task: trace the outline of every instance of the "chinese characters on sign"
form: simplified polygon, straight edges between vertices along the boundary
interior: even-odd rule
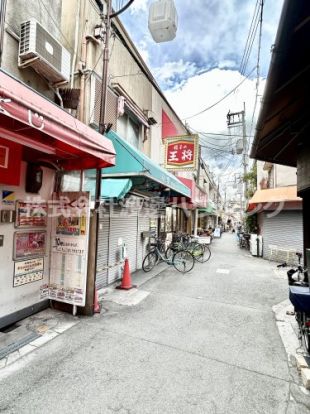
[[[48,289],[49,293],[49,298],[55,300],[75,305],[81,306],[85,306],[88,245],[88,234],[90,210],[89,193],[85,192],[69,192],[54,194],[53,201],[55,214],[52,219],[51,259],[50,282]]]
[[[15,262],[14,265],[14,272],[13,287],[16,287],[43,279],[44,265],[44,258],[38,258],[36,259],[32,259],[23,261]]]
[[[165,168],[173,170],[184,169],[197,169],[198,149],[198,136],[181,136],[179,137],[170,137],[165,139]]]

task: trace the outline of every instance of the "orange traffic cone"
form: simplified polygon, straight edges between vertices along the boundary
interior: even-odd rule
[[[94,303],[94,313],[100,313],[101,308],[100,307],[99,299],[98,298],[98,293],[97,288],[95,288]]]
[[[135,285],[132,285],[131,276],[129,267],[129,263],[128,258],[125,259],[123,275],[121,285],[117,286],[116,289],[120,289],[129,290],[136,287]]]

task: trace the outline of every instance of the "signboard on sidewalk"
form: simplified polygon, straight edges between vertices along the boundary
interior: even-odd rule
[[[88,192],[67,192],[63,193],[58,193],[53,195],[53,214],[52,221],[51,254],[50,279],[48,290],[50,299],[79,306],[85,306],[86,294],[87,263],[88,251],[89,220],[90,216],[90,197]]]
[[[165,140],[165,168],[169,170],[193,170],[197,169],[198,165],[199,151],[199,139],[197,135],[185,135],[187,136],[167,137]]]

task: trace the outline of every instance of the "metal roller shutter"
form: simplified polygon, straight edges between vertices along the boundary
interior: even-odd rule
[[[285,210],[273,217],[267,217],[271,213],[264,212],[263,227],[263,258],[270,258],[271,251],[270,246],[274,245],[282,248],[303,251],[303,230],[302,211],[289,211]],[[280,253],[277,258],[278,261],[287,260],[287,256],[284,252],[282,258]]]
[[[110,228],[109,241],[110,245],[109,252],[109,273],[108,282],[109,284],[122,277],[122,263],[120,263],[120,258],[121,250],[118,244],[119,238],[122,238],[127,247],[127,253],[131,272],[136,271],[136,259],[137,237],[137,211],[130,212],[126,209],[121,208],[117,210],[115,208],[110,220]]]
[[[96,281],[96,286],[98,290],[108,285],[108,266],[109,244],[109,237],[110,219],[109,215],[105,215],[100,217],[99,225],[98,242],[97,266]]]

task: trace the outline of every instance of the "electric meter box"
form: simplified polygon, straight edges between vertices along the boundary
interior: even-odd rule
[[[149,17],[148,24],[149,30],[155,42],[159,43],[162,42],[166,42],[174,39],[176,35],[178,20],[177,12],[173,0],[158,0],[153,2],[150,6],[149,13]]]

